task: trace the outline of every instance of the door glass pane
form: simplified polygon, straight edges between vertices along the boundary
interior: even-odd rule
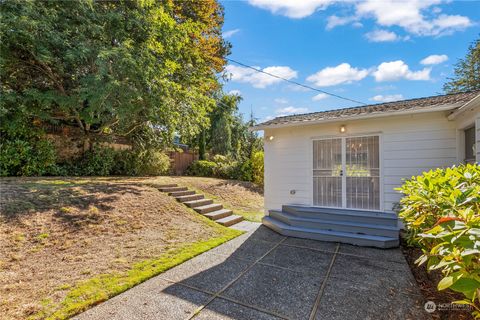
[[[380,188],[379,151],[379,136],[369,136],[367,137],[360,137],[346,138],[346,198],[347,208],[380,210]]]
[[[342,179],[341,175],[342,165],[342,156],[341,139],[330,139],[326,140],[317,140],[313,142],[313,202],[315,206],[340,207],[342,206]]]

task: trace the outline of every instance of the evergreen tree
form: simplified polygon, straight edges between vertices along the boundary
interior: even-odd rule
[[[443,90],[448,93],[452,93],[464,91],[476,90],[480,90],[480,39],[477,39],[469,46],[467,54],[465,58],[459,60],[455,65],[453,78],[448,78],[448,81],[443,85]]]

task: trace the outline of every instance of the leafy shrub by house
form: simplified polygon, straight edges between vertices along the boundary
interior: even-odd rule
[[[405,195],[401,201],[400,217],[403,218],[408,233],[406,238],[410,244],[419,246],[424,254],[416,261],[420,265],[425,263],[428,270],[440,270],[444,277],[438,284],[438,290],[450,289],[464,294],[465,299],[455,303],[469,304],[472,308],[474,317],[480,318],[480,167],[477,163],[455,167],[426,172],[422,175],[406,181],[402,187],[398,189]]]
[[[139,175],[163,175],[168,174],[170,170],[171,164],[170,158],[164,153],[159,151],[153,150],[147,150],[139,153],[137,160],[137,165],[138,169],[137,171]]]

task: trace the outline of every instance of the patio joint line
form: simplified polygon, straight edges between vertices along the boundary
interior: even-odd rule
[[[200,306],[189,315],[186,319],[187,320],[188,320],[192,319],[206,307],[216,298],[218,297],[226,290],[244,275],[254,266],[262,259],[275,249],[283,242],[288,238],[284,238],[276,244],[264,254],[259,258],[254,261],[251,265],[244,270],[236,277],[228,283],[219,291],[210,298],[204,305]]]
[[[273,316],[281,318],[281,319],[290,320],[290,318],[280,314],[278,314],[269,310],[242,302],[238,300],[225,296],[222,295],[218,295],[217,299],[218,298],[232,302],[236,304],[244,306]],[[192,290],[201,292],[210,295],[215,295],[215,292],[196,287],[182,282],[177,282],[173,280],[166,278],[161,278],[164,280],[172,284],[174,284],[185,287]]]
[[[320,288],[318,293],[310,315],[309,320],[314,320],[315,318],[325,289],[327,281],[329,280],[330,274],[337,256],[339,251],[340,245],[338,242],[335,252],[333,256],[326,274],[323,282]]]

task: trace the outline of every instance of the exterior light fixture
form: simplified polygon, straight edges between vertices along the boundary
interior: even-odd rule
[[[341,133],[345,133],[346,131],[346,126],[345,125],[341,125],[340,130]]]
[[[269,136],[266,138],[270,141],[272,141],[274,138],[274,136]]]

